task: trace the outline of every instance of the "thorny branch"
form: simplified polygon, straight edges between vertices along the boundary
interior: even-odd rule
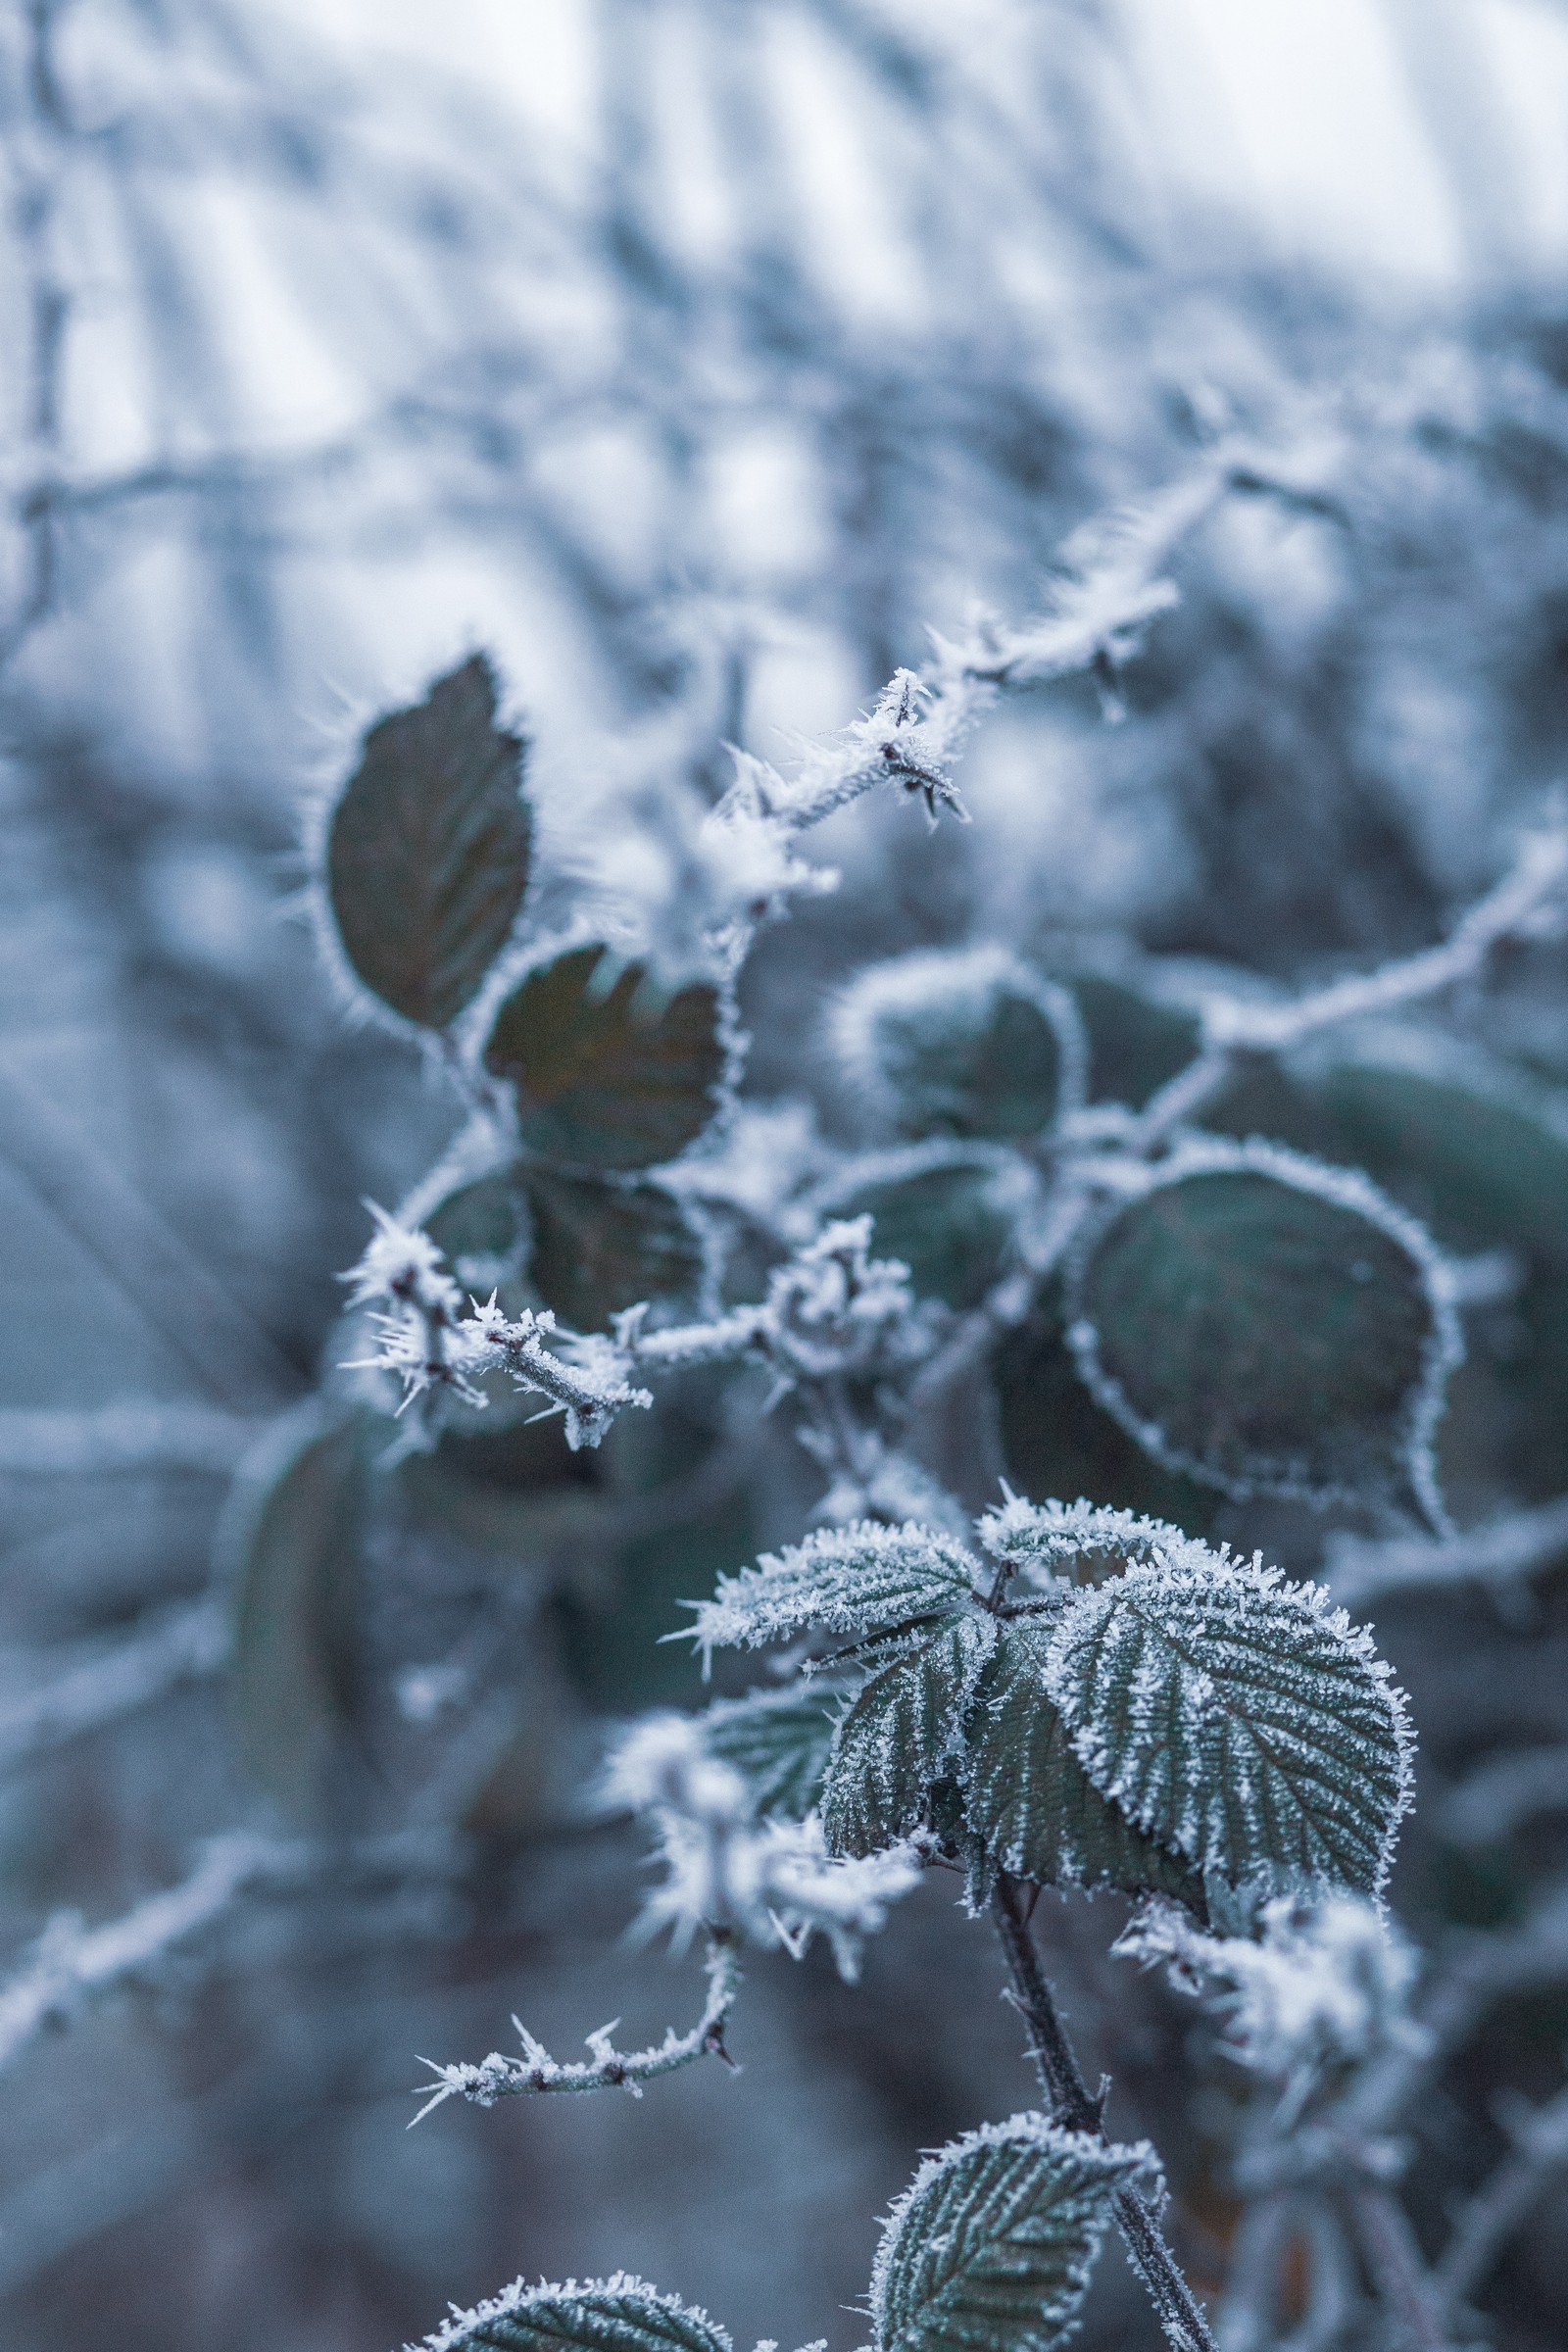
[[[414,2094],[424,2100],[414,2120],[415,2125],[454,2094],[487,2109],[504,2096],[623,2088],[640,2098],[643,2084],[711,2054],[732,2065],[724,2043],[724,2027],[742,1981],[732,1931],[710,1930],[706,1962],[709,1991],[701,2017],[683,2034],[670,2028],[660,2042],[634,2052],[617,2052],[611,2038],[618,2019],[587,2035],[588,2061],[558,2062],[514,2016],[512,2021],[522,2044],[521,2056],[492,2051],[483,2061],[440,2063],[422,2059],[437,2079],[436,2090],[421,2085]]]

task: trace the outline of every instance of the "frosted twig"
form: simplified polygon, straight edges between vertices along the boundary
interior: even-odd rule
[[[1448,1794],[1443,1805],[1444,1826],[1461,1843],[1477,1847],[1507,1834],[1539,1813],[1568,1809],[1568,1744],[1554,1744],[1502,1753],[1481,1766]]]
[[[513,2022],[523,2047],[520,2056],[493,2051],[481,2062],[422,2063],[431,2068],[438,2087],[419,2086],[413,2095],[424,2098],[414,2125],[454,2094],[487,2109],[504,2096],[623,2088],[640,2097],[643,2083],[675,2071],[709,2054],[730,2063],[723,2039],[724,2026],[739,1989],[741,1975],[732,1934],[716,1930],[709,1936],[707,1957],[708,1994],[701,2017],[684,2034],[670,2027],[662,2041],[635,2052],[617,2052],[612,2040],[613,2023],[587,2035],[588,2061],[558,2062],[514,2016]]]
[[[1507,1586],[1547,1566],[1568,1547],[1568,1495],[1532,1508],[1509,1513],[1448,1539],[1399,1538],[1381,1540],[1342,1533],[1331,1538],[1326,1545],[1323,1576],[1339,1602],[1358,1609],[1373,1597],[1393,1592],[1473,1583]]]
[[[1553,2173],[1568,2165],[1568,2092],[1567,2088],[1543,2107],[1531,2109],[1522,2105],[1505,2120],[1515,2147],[1464,2209],[1437,2269],[1438,2286],[1448,2307],[1458,2304],[1483,2280],[1507,2237],[1518,2228],[1545,2188]]]
[[[28,1756],[49,1750],[155,1700],[181,1684],[215,1672],[228,1655],[230,1633],[228,1614],[215,1599],[205,1599],[165,1617],[158,1625],[92,1653],[22,1696],[0,1704],[0,1769],[9,1768]]]
[[[1451,2352],[1453,2342],[1446,2321],[1446,2300],[1425,2262],[1410,2221],[1399,2201],[1384,2182],[1357,2179],[1348,2201],[1370,2275],[1385,2306],[1399,2327],[1409,2352]]]
[[[229,1474],[266,1423],[192,1403],[148,1401],[122,1402],[82,1411],[0,1409],[0,1469],[38,1475],[90,1475],[150,1468]]]
[[[188,1877],[173,1887],[148,1897],[118,1919],[89,1930],[71,1914],[58,1915],[38,1940],[28,1963],[0,1989],[0,2071],[13,2063],[47,2025],[69,2021],[86,2001],[137,1977],[172,1947],[220,1917],[245,1886],[263,1876],[299,1867],[300,1849],[243,1834],[217,1838]]]
[[[1385,1013],[1430,997],[1478,973],[1499,942],[1561,927],[1562,914],[1550,905],[1568,879],[1568,828],[1558,824],[1526,837],[1504,878],[1462,916],[1446,939],[1435,947],[1386,964],[1371,973],[1351,976],[1281,1005],[1214,996],[1201,1007],[1206,1045],[1218,1050],[1285,1051],[1320,1029],[1352,1019]]]

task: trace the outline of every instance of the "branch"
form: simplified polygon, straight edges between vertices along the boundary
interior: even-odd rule
[[[1443,1806],[1444,1827],[1457,1841],[1475,1848],[1510,1832],[1539,1813],[1568,1809],[1568,1743],[1527,1748],[1496,1756],[1474,1772],[1446,1796]]]
[[[181,1684],[216,1672],[229,1655],[229,1612],[210,1597],[171,1614],[155,1627],[91,1655],[24,1696],[0,1707],[0,1770],[54,1748],[159,1698]]]
[[[125,1401],[83,1411],[0,1408],[0,1470],[37,1475],[94,1475],[152,1468],[229,1474],[267,1422],[195,1404]]]
[[[1526,2111],[1510,2128],[1515,2152],[1501,2164],[1463,2212],[1435,2275],[1446,2309],[1460,2302],[1483,2280],[1504,2242],[1530,2212],[1554,2172],[1568,2164],[1568,2089],[1543,2107]]]
[[[724,2046],[724,2028],[742,1980],[731,1932],[710,1930],[707,1954],[708,1995],[700,2020],[683,2034],[670,2028],[661,2042],[632,2053],[617,2052],[610,2039],[617,2020],[586,2036],[590,2060],[560,2063],[514,2016],[513,2023],[523,2045],[520,2058],[495,2051],[480,2063],[420,2061],[436,2076],[439,2086],[430,2094],[426,2084],[413,2093],[425,2099],[409,2129],[454,2094],[487,2109],[504,2096],[623,2088],[640,2098],[644,2082],[676,2071],[708,2054],[733,2065]]]
[[[1500,1586],[1519,1581],[1549,1565],[1568,1545],[1568,1495],[1529,1509],[1513,1512],[1447,1539],[1399,1538],[1381,1540],[1344,1534],[1332,1537],[1325,1548],[1323,1576],[1338,1601],[1356,1609],[1378,1594],[1479,1582]]]
[[[1384,2304],[1399,2325],[1410,2352],[1453,2352],[1446,2321],[1445,2300],[1424,2260],[1406,2213],[1390,2189],[1384,2183],[1359,2180],[1349,2191],[1349,2209],[1371,2278]]]
[[[1015,1881],[1003,1877],[994,1899],[994,1915],[1012,1980],[1012,1998],[1024,2020],[1034,2062],[1054,2122],[1103,2141],[1105,2083],[1099,2097],[1091,2097],[1039,1960]],[[1214,2337],[1151,2207],[1136,2189],[1122,2188],[1114,2199],[1117,2221],[1131,2260],[1148,2292],[1172,2352],[1216,2352]]]
[[[298,1868],[300,1849],[243,1834],[216,1839],[192,1873],[176,1886],[144,1899],[121,1918],[88,1930],[73,1914],[58,1915],[37,1941],[30,1962],[0,1990],[0,2072],[15,2062],[45,2027],[70,2021],[86,2001],[131,1980],[177,1943],[218,1918],[245,1886],[262,1876]]]

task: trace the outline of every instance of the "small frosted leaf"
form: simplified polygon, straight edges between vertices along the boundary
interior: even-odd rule
[[[935,1298],[959,1310],[978,1304],[999,1277],[1021,1211],[1030,1205],[1036,1190],[1032,1179],[1016,1161],[999,1166],[995,1159],[970,1158],[872,1175],[823,1193],[815,1204],[826,1214],[847,1219],[868,1212],[874,1219],[874,1248],[878,1257],[899,1259],[907,1266],[916,1297]]]
[[[1376,1895],[1386,1875],[1397,1823],[1408,1801],[1410,1739],[1401,1698],[1366,1637],[1316,1587],[1292,1585],[1259,1564],[1225,1561],[1190,1544],[1110,1583],[1075,1592],[1054,1620],[1042,1668],[1047,1689],[1067,1723],[1079,1760],[1097,1788],[1146,1834],[1233,1883],[1257,1874],[1306,1874]]]
[[[1149,1558],[1159,1541],[1183,1541],[1182,1531],[1164,1521],[1122,1509],[1092,1504],[1082,1497],[1069,1505],[1052,1497],[1038,1506],[1009,1493],[1004,1503],[988,1511],[976,1524],[985,1550],[1011,1570],[1049,1588],[1054,1581],[1097,1582],[1106,1573]]]
[[[982,1572],[971,1554],[951,1539],[910,1521],[899,1529],[863,1521],[845,1527],[820,1530],[779,1554],[762,1554],[758,1566],[718,1580],[713,1599],[698,1605],[693,1637],[706,1653],[716,1647],[764,1645],[814,1626],[845,1635],[868,1635],[948,1611],[969,1595]]]
[[[912,1137],[935,1135],[1003,1139],[1036,1135],[1082,1100],[1084,1050],[1081,1026],[1071,999],[1001,949],[983,948],[908,955],[862,971],[847,989],[834,1011],[833,1039],[851,1085],[900,1132]]]
[[[528,1271],[540,1298],[571,1329],[590,1332],[606,1325],[612,1313],[644,1299],[679,1299],[695,1304],[705,1268],[703,1246],[676,1198],[656,1182],[619,1183],[534,1166],[527,1172],[526,1193],[534,1236]]]
[[[520,2279],[493,2298],[467,2311],[456,2311],[442,2327],[407,2352],[733,2352],[729,2335],[702,2312],[625,2273],[605,2279],[526,2286]]]
[[[1098,1229],[1076,1268],[1069,1299],[1070,1340],[1093,1394],[1153,1455],[1239,1497],[1265,1492],[1319,1500],[1381,1494],[1432,1503],[1430,1446],[1447,1372],[1459,1353],[1456,1324],[1441,1286],[1435,1253],[1421,1230],[1362,1179],[1264,1145],[1204,1145]]]
[[[1050,1625],[1019,1623],[1002,1627],[996,1654],[981,1680],[965,1734],[965,1816],[990,1871],[1003,1871],[1044,1885],[1070,1885],[1167,1894],[1204,1915],[1203,1883],[1191,1866],[1139,1830],[1099,1792],[1078,1761],[1067,1727],[1044,1687],[1043,1660],[1051,1639]]]
[[[270,1482],[250,1503],[235,1542],[236,1620],[231,1692],[239,1753],[250,1775],[298,1817],[312,1819],[319,1812],[354,1711],[365,1493],[362,1438],[355,1423],[322,1430],[318,1418],[303,1443],[297,1438]]]
[[[699,1136],[714,1114],[728,1059],[720,992],[709,984],[693,984],[662,1000],[641,962],[616,967],[607,946],[595,945],[569,951],[529,973],[500,1006],[484,1054],[486,1068],[515,1088],[519,1136],[527,1150],[549,1159],[604,1170],[638,1170],[671,1160]]]
[[[520,790],[526,748],[523,738],[495,727],[496,686],[489,662],[476,655],[434,684],[424,702],[379,720],[363,739],[361,761],[332,812],[327,839],[326,875],[331,909],[347,958],[363,983],[403,1018],[433,1030],[445,1030],[473,1000],[492,962],[506,944],[522,902],[529,870],[532,822]]]
[[[831,1853],[863,1856],[883,1850],[925,1821],[929,1790],[960,1753],[963,1719],[996,1638],[996,1620],[976,1612],[948,1619],[926,1642],[870,1679],[842,1719],[828,1765],[822,1800],[823,1830]]]
[[[877,2352],[1040,2352],[1059,2341],[1079,2311],[1118,2189],[1133,2180],[1149,2162],[1147,2149],[1119,2147],[1059,2130],[1035,2113],[967,2134],[927,2161],[888,2216],[872,2275],[870,2301]]]
[[[707,1744],[713,1753],[742,1773],[756,1816],[799,1820],[818,1807],[835,1727],[836,1710],[832,1692],[817,1684],[754,1693],[735,1701],[715,1703],[701,1719]]]

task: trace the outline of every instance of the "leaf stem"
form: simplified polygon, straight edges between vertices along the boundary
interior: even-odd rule
[[[1106,2085],[1098,2096],[1091,2095],[1042,1966],[1029,1927],[1017,1881],[1004,1874],[993,1897],[994,1917],[1011,1980],[1011,1996],[1025,2023],[1031,2054],[1054,2122],[1104,2141],[1103,2103]],[[1216,2352],[1215,2338],[1168,2244],[1155,2215],[1138,2190],[1123,2187],[1115,2196],[1116,2217],[1132,2265],[1142,2279],[1172,2352]]]

